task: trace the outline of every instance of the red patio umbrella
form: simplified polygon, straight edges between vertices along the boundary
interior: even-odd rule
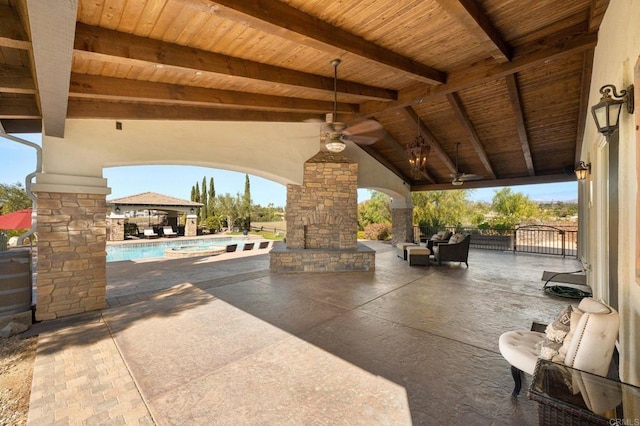
[[[29,229],[31,226],[32,213],[32,209],[28,208],[3,215],[0,215],[0,229],[8,230],[9,229]]]

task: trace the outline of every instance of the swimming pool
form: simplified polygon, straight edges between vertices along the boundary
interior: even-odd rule
[[[107,262],[111,262],[165,257],[165,250],[169,248],[186,247],[193,247],[195,250],[200,249],[204,250],[213,246],[219,246],[223,247],[230,244],[238,244],[237,250],[242,250],[248,240],[228,237],[223,237],[219,238],[193,239],[185,239],[166,241],[149,241],[121,244],[108,244],[106,248],[107,256]]]

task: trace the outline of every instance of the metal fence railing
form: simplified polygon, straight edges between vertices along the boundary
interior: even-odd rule
[[[470,247],[480,249],[544,254],[566,256],[577,256],[577,240],[578,234],[577,227],[567,227],[561,228],[548,225],[529,225],[510,229],[479,228],[467,227],[448,227],[444,229],[452,232],[470,234]],[[417,240],[424,241],[442,229],[437,229],[426,227],[414,227],[414,234]]]

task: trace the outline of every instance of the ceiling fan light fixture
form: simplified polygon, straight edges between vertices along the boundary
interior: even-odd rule
[[[454,178],[452,182],[452,185],[456,186],[460,186],[463,185],[464,181],[458,178]]]

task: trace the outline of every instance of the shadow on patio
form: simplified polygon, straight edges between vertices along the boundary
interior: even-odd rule
[[[568,271],[579,269],[576,259],[471,250],[468,270],[455,264],[439,267],[409,267],[388,244],[366,243],[377,250],[375,273],[269,274],[267,254],[220,262],[201,261],[127,264],[126,271],[117,272],[117,265],[109,267],[108,297],[112,306],[101,314],[151,416],[159,423],[279,424],[312,422],[323,424],[342,422],[357,424],[536,424],[534,405],[523,394],[517,401],[511,400],[512,381],[508,365],[500,356],[497,345],[500,333],[516,328],[528,329],[533,321],[550,322],[568,301],[543,295],[541,278],[543,270]]]

